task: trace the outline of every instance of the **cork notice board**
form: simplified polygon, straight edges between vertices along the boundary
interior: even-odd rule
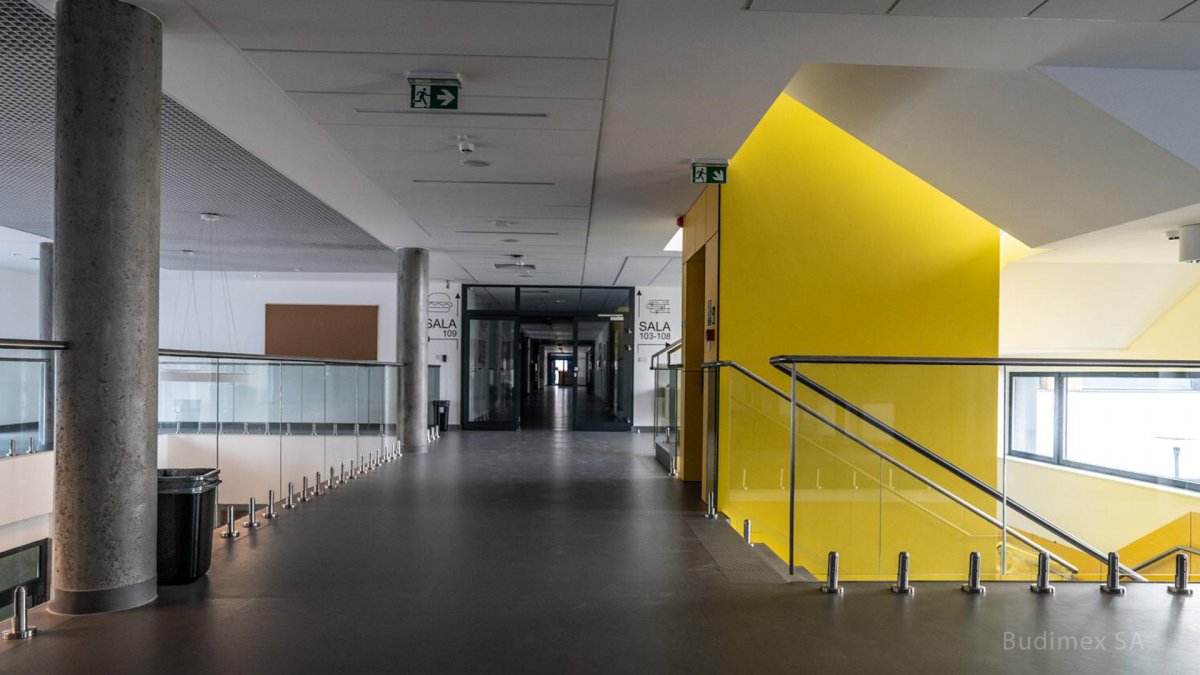
[[[305,357],[329,359],[378,360],[378,306],[266,304],[265,313],[265,351],[266,355]]]

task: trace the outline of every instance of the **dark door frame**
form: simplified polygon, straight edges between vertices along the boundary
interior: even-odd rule
[[[471,319],[511,320],[513,324],[512,340],[515,346],[515,358],[523,360],[520,339],[521,319],[537,317],[571,318],[575,325],[572,348],[577,344],[579,320],[609,319],[614,312],[553,311],[542,308],[524,308],[521,297],[523,288],[616,291],[626,291],[627,298],[623,305],[628,310],[621,313],[627,330],[632,330],[634,325],[635,287],[626,286],[510,285],[506,284],[463,284],[461,292],[463,300],[461,304],[463,335],[460,374],[460,399],[463,408],[461,425],[464,430],[516,430],[520,428],[520,403],[525,396],[524,378],[520,372],[524,364],[514,364],[515,403],[514,422],[470,422],[469,360],[472,347]],[[470,309],[469,300],[473,288],[514,288],[514,306],[494,310]],[[602,424],[580,425],[576,408],[572,407],[572,429],[626,431],[632,430],[632,407],[628,420]],[[633,398],[633,359],[630,357],[629,380],[630,406]],[[578,406],[579,396],[574,397]],[[577,361],[576,369],[582,366]]]

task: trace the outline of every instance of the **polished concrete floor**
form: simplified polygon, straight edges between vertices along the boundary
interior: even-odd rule
[[[1012,673],[1185,673],[1200,669],[1200,598],[1171,598],[1161,585],[1131,586],[1126,597],[1102,596],[1094,584],[1060,585],[1054,596],[1035,596],[1022,584],[991,584],[987,596],[964,596],[954,584],[921,584],[915,597],[895,596],[882,584],[851,585],[843,598],[820,595],[813,584],[732,583],[711,557],[693,529],[703,508],[682,484],[666,477],[652,458],[648,434],[523,432],[451,432],[426,455],[406,456],[233,542],[218,540],[209,577],[190,587],[163,588],[156,605],[112,615],[66,619],[33,612],[44,633],[28,643],[0,643],[0,673],[438,673],[483,672],[547,673]]]
[[[520,426],[522,430],[561,431],[569,431],[579,428],[605,428],[597,425],[611,425],[620,421],[611,412],[609,404],[588,392],[582,387],[552,385],[528,394],[522,399]]]

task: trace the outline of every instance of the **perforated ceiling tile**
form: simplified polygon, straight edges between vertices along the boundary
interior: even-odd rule
[[[168,97],[163,97],[161,267],[179,269],[247,271],[386,272],[394,270],[395,254],[363,230]],[[39,8],[22,0],[0,0],[0,226],[48,237],[53,236],[55,52],[54,20]],[[200,213],[219,213],[220,219],[211,223],[200,220]]]

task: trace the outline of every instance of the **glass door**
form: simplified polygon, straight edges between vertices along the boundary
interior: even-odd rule
[[[467,367],[463,373],[464,406],[463,429],[514,430],[518,428],[518,356],[517,321],[513,318],[472,318],[465,322],[464,344],[468,350],[466,357]]]
[[[632,345],[626,324],[626,317],[622,315],[580,317],[575,320],[575,392],[573,398],[574,410],[573,429],[588,431],[628,430],[632,424],[632,400],[633,396],[631,363]]]

